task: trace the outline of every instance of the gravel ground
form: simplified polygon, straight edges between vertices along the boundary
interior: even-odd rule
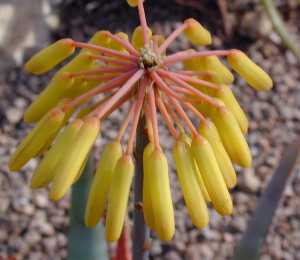
[[[176,210],[176,233],[172,242],[162,244],[154,238],[152,242],[151,253],[154,259],[176,260],[181,259],[195,260],[200,259],[230,259],[236,244],[245,230],[249,219],[274,170],[277,166],[286,146],[300,133],[300,80],[299,67],[291,53],[280,46],[280,40],[272,30],[269,22],[263,14],[256,1],[248,1],[234,0],[228,15],[232,28],[232,39],[224,37],[222,24],[220,16],[215,3],[204,1],[195,8],[164,4],[157,1],[151,1],[150,11],[150,21],[157,32],[169,33],[181,19],[191,16],[197,18],[211,29],[216,34],[213,47],[217,48],[234,46],[244,49],[253,59],[270,73],[275,83],[274,91],[266,93],[256,93],[241,80],[237,79],[234,90],[251,121],[248,138],[254,158],[253,169],[239,170],[238,185],[232,192],[235,206],[232,217],[221,218],[211,209],[209,227],[203,230],[195,230],[188,218],[178,183],[172,173],[172,186],[173,198]],[[7,55],[10,62],[5,62],[6,68],[0,75],[0,172],[0,257],[14,256],[18,259],[66,259],[69,200],[68,196],[58,203],[54,203],[48,200],[46,190],[31,191],[28,186],[29,179],[38,161],[32,160],[19,174],[9,174],[7,167],[8,158],[16,145],[30,128],[21,121],[24,110],[49,79],[49,75],[38,78],[24,74],[21,68]],[[54,10],[59,8],[69,15],[60,17],[60,25],[56,28],[58,18],[48,13],[44,27],[40,27],[41,33],[50,26],[50,38],[67,37],[78,39],[85,39],[98,29],[108,25],[108,29],[128,31],[138,22],[134,19],[129,21],[128,17],[135,17],[135,11],[125,9],[126,5],[117,1],[106,4],[102,1],[64,1],[64,5],[57,0],[50,0]],[[289,182],[263,248],[261,256],[262,260],[277,259],[291,260],[300,258],[300,202],[298,198],[300,194],[300,177],[297,173]],[[296,22],[300,13],[295,1],[282,1],[281,9],[292,33],[299,34],[300,28]],[[111,120],[105,122],[102,138],[98,145],[104,143],[114,135],[117,123],[123,115],[121,111],[113,114]],[[161,132],[163,145],[168,151],[171,147],[171,141],[166,130],[162,127]],[[188,47],[188,43],[183,38],[174,45],[174,50]],[[25,58],[32,54],[32,49],[25,49]],[[39,47],[41,40],[30,46],[35,48]],[[23,49],[26,44],[15,48]],[[39,36],[39,30],[34,31]]]

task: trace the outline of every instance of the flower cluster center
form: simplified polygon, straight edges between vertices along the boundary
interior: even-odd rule
[[[145,47],[140,49],[140,60],[139,64],[142,69],[147,69],[155,67],[159,65],[161,60],[158,54],[150,47]]]

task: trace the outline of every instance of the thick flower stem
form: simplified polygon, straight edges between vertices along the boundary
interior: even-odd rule
[[[133,236],[133,260],[147,260],[149,257],[149,253],[145,245],[148,243],[149,231],[146,226],[144,220],[143,212],[140,206],[142,202],[143,186],[143,151],[146,146],[148,142],[146,131],[144,130],[145,122],[144,118],[142,118],[139,123],[136,140],[136,148],[135,152],[136,164],[136,169],[134,187],[134,198],[135,208],[134,213]]]
[[[68,257],[69,260],[103,260],[108,259],[107,255],[107,251],[106,244],[104,238],[104,229],[101,223],[96,228],[92,229],[88,228],[84,225],[84,213],[89,189],[92,176],[92,161],[90,157],[87,162],[83,173],[79,180],[74,185],[72,189],[71,201],[70,218],[69,236]]]

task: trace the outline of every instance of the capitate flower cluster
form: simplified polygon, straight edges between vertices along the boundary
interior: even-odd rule
[[[198,229],[208,225],[209,217],[207,206],[209,202],[221,216],[231,215],[233,206],[229,192],[237,183],[234,164],[244,167],[251,167],[251,154],[245,138],[248,128],[248,120],[234,95],[230,86],[234,80],[232,72],[220,60],[225,58],[231,69],[241,76],[250,86],[259,91],[271,90],[273,84],[271,78],[244,53],[239,50],[197,50],[191,49],[169,54],[166,50],[181,33],[195,46],[206,46],[211,44],[212,40],[210,33],[200,23],[193,19],[188,19],[167,37],[153,33],[147,24],[142,0],[137,1],[127,0],[128,4],[137,8],[141,23],[134,31],[131,37],[122,32],[99,31],[86,43],[68,39],[61,39],[33,56],[25,65],[25,71],[39,75],[47,72],[68,58],[68,63],[60,68],[43,91],[33,102],[26,111],[24,117],[25,122],[36,124],[32,130],[19,145],[9,161],[10,171],[18,171],[32,158],[40,156],[41,160],[31,179],[31,188],[49,187],[49,197],[55,201],[61,199],[81,175],[94,143],[101,131],[101,123],[124,104],[128,102],[129,108],[114,140],[106,145],[100,157],[90,190],[85,215],[85,224],[89,227],[95,227],[101,218],[105,218],[106,237],[108,241],[115,241],[119,239],[126,217],[128,200],[135,169],[133,153],[139,120],[144,116],[149,142],[143,153],[144,174],[143,179],[143,195],[142,208],[146,224],[162,240],[171,240],[175,231],[174,214],[170,188],[168,162],[159,141],[158,112],[160,114],[174,140],[173,153],[177,174],[191,221]],[[191,115],[199,121],[197,126],[191,120]],[[124,140],[125,131],[128,131],[128,138]]]

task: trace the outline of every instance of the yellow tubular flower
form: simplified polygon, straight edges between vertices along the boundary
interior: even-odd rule
[[[49,71],[50,70],[58,64],[74,53],[75,49],[73,42],[73,40],[69,39],[63,39],[56,42],[42,50],[32,57],[25,65],[25,70],[28,72],[39,75]]]
[[[273,84],[272,80],[268,74],[251,60],[246,54],[241,51],[237,50],[235,50],[231,52],[231,53],[227,58],[228,62],[235,71],[252,87],[257,90],[260,91],[270,90],[273,86]]]
[[[239,104],[234,95],[232,91],[230,86],[224,85],[219,85],[217,90],[215,89],[210,89],[206,86],[204,86],[200,84],[193,84],[194,87],[206,94],[216,98],[220,100],[233,114],[237,121],[243,133],[246,134],[248,130],[249,124],[247,117],[245,113]]]
[[[243,133],[246,134],[248,130],[249,124],[247,117],[245,113],[239,104],[234,95],[230,87],[231,86],[222,85],[216,93],[216,97],[220,99],[233,114],[235,117]]]
[[[144,150],[143,155],[143,206],[143,210],[144,218],[145,222],[149,228],[154,230],[155,226],[153,212],[151,200],[151,197],[149,183],[152,177],[151,174],[152,174],[151,167],[151,161],[149,161],[149,158],[154,149],[154,145],[151,143],[149,143]]]
[[[52,79],[48,85],[26,110],[24,116],[24,121],[28,123],[36,122],[48,111],[53,107],[57,105],[62,98],[66,97],[68,92],[74,91],[72,88],[74,80],[63,75],[66,72],[76,72],[90,68],[92,64],[92,60],[86,55],[83,54],[76,57],[66,65],[60,69]]]
[[[125,155],[120,158],[115,167],[114,173],[113,173],[110,192],[108,200],[108,208],[107,212],[105,228],[106,232],[106,239],[109,241],[117,241],[121,234],[123,227],[125,219],[126,214],[126,210],[128,202],[130,189],[134,173],[134,166],[131,156]]]
[[[107,35],[108,31],[99,31],[95,33],[89,41],[89,43],[100,46],[105,47],[110,47],[111,42],[111,38]],[[84,54],[89,53],[98,54],[99,52],[95,50],[91,50],[83,49],[80,52],[80,54]]]
[[[229,110],[225,108],[218,109],[215,116],[214,115],[213,120],[217,128],[224,146],[230,157],[234,162],[242,167],[250,167],[252,162],[251,153],[245,138],[238,124],[238,123],[233,115]]]
[[[146,166],[150,168],[145,171],[151,171],[151,178],[148,183],[150,191],[151,197],[151,203],[153,208],[153,212],[155,223],[155,230],[159,238],[166,241],[171,240],[173,236],[175,231],[174,214],[171,195],[169,179],[168,172],[168,165],[167,160],[163,153],[159,150],[155,149],[149,157],[149,164]]]
[[[204,197],[206,202],[211,202],[211,200],[208,193],[206,188],[202,177],[199,169],[195,160],[194,158],[194,163],[197,175],[196,173],[196,175],[199,187],[200,187],[202,194]],[[182,134],[181,138],[182,137],[185,143],[187,143],[190,147],[192,141],[190,137],[185,134]]]
[[[211,200],[207,191],[206,187],[199,169],[197,164],[195,160],[194,159],[194,164],[196,168],[197,176],[197,178],[198,184],[202,192],[203,197],[204,197],[206,202],[208,203],[212,201]]]
[[[84,90],[77,90],[81,85],[76,84],[77,80],[69,79],[63,75],[66,72],[77,72],[87,70],[93,67],[95,64],[88,54],[93,53],[98,54],[98,52],[92,50],[82,49],[79,54],[57,72],[48,85],[42,92],[26,110],[24,116],[24,121],[28,123],[35,122],[39,120],[47,111],[56,105],[63,98],[68,96],[73,97],[80,95]],[[107,31],[99,31],[95,33],[89,41],[89,43],[105,47],[109,47],[111,40],[107,35]],[[91,88],[97,85],[97,82],[93,81],[88,83],[87,89]]]
[[[21,169],[31,158],[35,157],[49,140],[53,139],[59,130],[62,125],[64,119],[65,113],[61,109],[55,108],[44,116],[42,119],[35,127],[25,138],[19,145],[15,152],[11,157],[9,163],[9,169],[12,171],[17,171]]]
[[[81,128],[76,137],[76,140],[68,148],[65,152],[64,156],[59,162],[55,168],[54,179],[51,187],[49,196],[53,200],[60,200],[71,186],[87,156],[99,132],[100,124],[97,118],[88,118],[83,124]]]
[[[235,171],[231,161],[223,145],[217,130],[214,124],[209,120],[206,120],[208,121],[202,123],[199,128],[199,131],[202,136],[207,139],[207,140],[210,144],[212,148],[223,176],[226,184],[229,189],[234,188],[237,182],[237,179]]]
[[[197,177],[197,170],[195,166],[194,159],[190,150],[189,144],[188,144],[182,140],[178,140],[175,145],[173,149],[173,156],[176,166],[177,173],[183,193],[184,199],[190,216],[193,224],[198,228],[202,228],[208,225],[209,218],[206,203],[203,197],[202,192],[198,184]]]
[[[86,226],[91,227],[95,227],[103,215],[111,185],[111,182],[115,167],[122,154],[122,148],[120,143],[116,141],[107,144],[100,158],[95,175],[92,182],[90,190],[87,204],[85,214],[85,222]]]
[[[134,47],[138,50],[139,50],[144,47],[144,44],[143,31],[141,26],[137,26],[139,27],[136,27],[132,35],[131,42]],[[150,37],[152,36],[152,32],[149,28],[148,32],[148,36]]]
[[[203,178],[206,187],[210,197],[213,205],[217,212],[222,215],[230,215],[232,212],[232,201],[224,180],[213,151],[208,141],[203,138],[199,136],[192,141],[191,149],[196,160],[198,166]]]
[[[35,189],[35,188],[39,188],[47,185],[53,180],[55,172],[55,168],[60,160],[63,156],[62,155],[68,150],[70,146],[72,146],[76,139],[78,133],[83,123],[82,120],[77,120],[72,123],[68,126],[60,133],[51,149],[47,152],[34,173],[31,182],[31,187]]]
[[[57,106],[57,108],[61,108],[64,112],[65,113],[62,125],[62,128],[66,124],[72,115],[74,111],[74,109],[68,108],[65,105],[67,101],[67,100],[63,101]],[[53,136],[50,137],[47,143],[45,143],[43,147],[40,150],[36,156],[37,157],[44,155],[44,154],[49,148],[52,144],[57,134],[58,133],[54,133]]]
[[[221,62],[217,56],[206,56],[208,57],[203,57],[203,61],[205,65],[206,71],[212,71],[216,73],[216,82],[214,83],[229,84],[233,83],[234,79],[233,75],[227,67]]]
[[[190,18],[184,22],[188,24],[188,28],[184,31],[185,35],[189,40],[192,43],[196,45],[210,45],[212,41],[211,36],[208,30],[205,29],[199,22],[194,19]]]
[[[217,56],[207,56],[203,57],[199,57],[188,60],[184,62],[184,66],[186,69],[205,72],[210,72],[210,71],[215,73],[215,77],[211,77],[211,81],[215,83],[222,84],[229,84],[233,83],[234,79],[233,75],[227,67],[221,62]]]
[[[164,121],[175,143],[173,153],[179,181],[187,209],[193,224],[200,228],[207,226],[209,219],[207,205],[210,201],[220,215],[229,215],[232,211],[232,203],[229,192],[238,182],[233,164],[250,168],[252,158],[245,136],[249,123],[246,115],[232,92],[231,84],[234,80],[233,70],[239,74],[254,88],[260,90],[270,89],[273,84],[269,76],[242,52],[237,50],[184,50],[168,55],[170,48],[178,38],[185,35],[190,42],[198,46],[212,44],[212,37],[209,31],[193,18],[187,19],[166,37],[153,34],[147,21],[143,0],[127,0],[128,4],[137,9],[140,22],[133,32],[130,39],[124,32],[112,33],[108,31],[98,31],[86,42],[69,39],[63,39],[42,50],[26,63],[25,69],[34,74],[43,74],[65,59],[69,61],[56,72],[47,86],[25,111],[24,122],[37,124],[21,143],[9,161],[10,170],[17,171],[33,157],[42,157],[31,181],[31,188],[49,187],[49,198],[55,201],[61,199],[76,181],[81,182],[81,176],[91,155],[92,147],[100,130],[100,123],[108,118],[116,111],[129,107],[114,141],[106,145],[99,161],[90,189],[85,212],[84,221],[87,227],[96,227],[102,217],[106,217],[106,237],[108,241],[115,241],[119,239],[123,229],[134,171],[133,155],[137,148],[140,134],[147,134],[149,141],[143,152],[143,191],[142,206],[145,223],[162,240],[171,240],[175,231],[175,224],[167,160],[162,150],[160,140],[160,118]],[[194,123],[193,116],[197,117],[201,124],[198,131]],[[225,56],[231,67],[227,67],[221,61]],[[76,48],[77,52],[72,56]]]

